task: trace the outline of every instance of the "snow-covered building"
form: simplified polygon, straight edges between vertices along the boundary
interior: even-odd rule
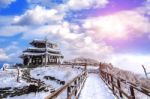
[[[56,43],[51,42],[46,39],[44,40],[34,40],[31,42],[29,43],[33,46],[28,48],[24,51],[23,50],[23,55],[22,53],[21,57],[23,60],[23,64],[26,66],[32,66],[30,67],[41,65],[59,64],[60,64],[63,58],[63,54],[62,56],[60,49],[59,51],[58,46]]]

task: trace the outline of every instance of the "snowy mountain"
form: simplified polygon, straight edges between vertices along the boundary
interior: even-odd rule
[[[79,57],[69,60],[64,61],[64,63],[87,63],[89,65],[99,65],[99,62],[97,60],[89,58],[82,57]]]

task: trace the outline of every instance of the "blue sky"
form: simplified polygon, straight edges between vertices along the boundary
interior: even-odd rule
[[[21,53],[21,52],[31,45],[27,44],[32,40],[37,38],[40,39],[44,39],[46,35],[50,41],[57,42],[60,46],[60,48],[66,59],[82,56],[87,57],[91,57],[101,61],[110,62],[114,63],[116,65],[122,65],[120,61],[127,61],[127,63],[137,56],[138,56],[137,60],[142,60],[135,65],[140,65],[146,63],[146,65],[150,65],[148,61],[143,59],[150,59],[150,17],[150,0],[0,0],[0,63],[2,64],[6,62],[11,63],[22,62],[18,57]],[[120,60],[114,60],[114,57],[120,57]]]

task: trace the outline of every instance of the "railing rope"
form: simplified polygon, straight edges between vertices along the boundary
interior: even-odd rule
[[[45,98],[46,99],[55,99],[62,93],[66,90],[67,90],[66,97],[66,99],[71,99],[72,95],[73,97],[74,95],[75,99],[78,99],[80,93],[82,88],[83,88],[85,80],[86,80],[87,76],[87,72],[85,71],[79,75],[72,80],[70,81],[66,84],[57,90],[53,93],[52,93]]]

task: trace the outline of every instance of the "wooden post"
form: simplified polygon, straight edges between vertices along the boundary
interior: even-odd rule
[[[20,82],[20,70],[18,66],[17,69],[17,82]]]
[[[99,67],[99,71],[101,71],[101,63],[100,61]]]
[[[87,69],[87,64],[85,62],[85,72]]]
[[[114,92],[115,94],[114,89],[113,78],[112,74],[111,76],[111,82],[113,94]]]
[[[76,80],[78,80],[78,84],[79,90],[81,85],[80,81],[80,77]]]
[[[110,84],[110,74],[108,74],[108,84]]]
[[[48,63],[47,59],[48,61],[47,57],[48,53],[47,46],[47,38],[45,38],[45,66],[47,66],[47,61]]]
[[[107,73],[105,71],[105,80],[107,83]]]
[[[71,87],[69,85],[67,88],[67,99],[71,98],[70,97]]]
[[[77,78],[74,83],[74,87],[75,85],[74,89],[75,91],[74,96],[78,95],[77,94],[77,89],[78,91],[77,86]]]
[[[74,68],[74,63],[72,63],[72,68]]]
[[[131,99],[135,99],[135,95],[134,91],[133,86],[130,85],[130,89]]]
[[[118,80],[117,78],[117,84],[119,89],[117,90],[119,90],[119,94],[122,99],[121,87],[119,78]]]
[[[106,78],[105,76],[106,80],[107,85],[108,83],[108,74],[106,72]]]

